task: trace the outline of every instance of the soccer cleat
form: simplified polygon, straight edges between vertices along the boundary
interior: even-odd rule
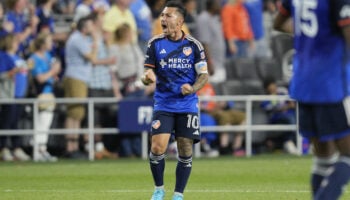
[[[1,153],[1,159],[5,161],[13,161],[14,159],[14,158],[11,153],[9,149],[5,148],[4,148]]]
[[[294,155],[300,155],[299,151],[298,149],[292,141],[286,141],[284,144],[284,148],[287,153]]]
[[[183,200],[184,199],[182,194],[176,193],[175,193],[172,198],[172,200]]]
[[[151,200],[163,200],[164,196],[165,196],[165,192],[164,189],[157,189],[159,188],[155,189],[153,194]]]
[[[15,160],[22,161],[29,161],[30,159],[30,157],[20,148],[16,148],[18,149],[15,149],[13,153]]]
[[[58,160],[57,157],[53,156],[48,152],[46,151],[42,151],[44,152],[39,152],[39,154],[37,160],[37,161],[42,162],[56,162]]]

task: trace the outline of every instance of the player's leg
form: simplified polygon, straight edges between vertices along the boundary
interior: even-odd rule
[[[313,161],[313,165],[311,175],[311,186],[313,196],[315,196],[321,185],[321,183],[325,177],[327,177],[330,168],[337,162],[338,158],[338,154],[336,150],[335,146],[333,142],[320,142],[319,139],[315,138],[311,138],[311,140],[313,147],[313,152],[314,156]]]
[[[177,140],[178,149],[178,153],[179,153],[177,166],[176,171],[176,183],[174,193],[175,191],[175,195],[183,196],[183,193],[186,186],[191,173],[192,165],[192,161],[193,143],[193,139],[181,137],[178,137]]]
[[[314,148],[314,154],[313,165],[311,173],[310,182],[312,191],[312,195],[315,196],[320,186],[322,181],[327,175],[328,169],[335,163],[337,158],[333,155],[335,147],[331,142],[326,142],[320,143],[318,139],[318,134],[317,124],[318,118],[321,118],[321,116],[318,116],[316,112],[316,106],[308,104],[298,103],[299,113],[298,118],[299,116],[299,126],[300,132],[304,137],[309,138],[313,144]],[[326,125],[327,121],[324,122]]]
[[[178,161],[176,171],[176,183],[174,193],[173,200],[179,200],[183,199],[183,193],[186,186],[191,173],[192,165],[193,144],[200,141],[199,123],[198,114],[196,113],[189,113],[185,114],[178,114],[175,121],[175,134],[177,142],[178,150]]]
[[[174,121],[172,113],[162,112],[155,112],[153,117],[152,128],[151,146],[149,159],[150,163],[150,167],[155,185],[155,189],[153,194],[151,200],[162,200],[165,194],[164,187],[164,180],[165,158],[165,153],[167,149],[168,144],[174,125]]]
[[[339,158],[332,168],[328,172],[328,176],[322,181],[321,186],[314,199],[321,200],[326,200],[337,199],[341,196],[344,186],[349,182],[350,178],[350,135],[348,135],[343,138],[336,140],[335,143],[340,153]]]
[[[321,155],[325,154],[332,157],[332,153],[336,152],[335,147],[340,153],[339,157],[333,165],[327,170],[326,177],[322,181],[320,186],[315,195],[314,199],[319,200],[327,200],[338,199],[342,193],[342,189],[348,181],[350,177],[350,134],[349,118],[350,112],[347,113],[350,107],[346,108],[349,103],[342,103],[323,105],[314,105],[315,110],[314,114],[315,118],[315,124],[319,140],[318,143],[324,145],[315,150],[324,154],[317,153]],[[324,144],[330,143],[330,141],[334,141],[334,143],[326,146]],[[328,157],[330,163],[333,158]]]
[[[151,141],[151,149],[149,158],[150,160],[150,167],[152,174],[155,186],[155,189],[153,194],[151,200],[161,200],[163,199],[165,195],[164,184],[164,180],[165,158],[165,154],[170,137],[170,133],[166,133],[168,134],[161,134],[153,135]]]

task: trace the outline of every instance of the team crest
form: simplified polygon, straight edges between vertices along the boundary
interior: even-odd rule
[[[159,128],[161,124],[159,120],[154,120],[152,123],[152,128],[157,129]]]
[[[192,48],[190,47],[184,47],[183,49],[183,53],[187,56],[189,56],[192,52]]]

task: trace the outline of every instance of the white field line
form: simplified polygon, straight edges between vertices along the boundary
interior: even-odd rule
[[[148,193],[152,191],[152,189],[148,190],[141,190],[143,189],[137,190],[138,189],[132,190],[125,189],[117,190],[60,190],[30,189],[5,189],[0,192],[13,193],[28,193],[39,192],[46,193],[50,192],[55,193],[95,193],[97,192],[104,193]],[[215,190],[216,189],[212,190],[186,190],[186,192],[195,193],[308,193],[311,191],[307,190],[233,190],[227,190],[229,189],[219,190],[221,189]]]

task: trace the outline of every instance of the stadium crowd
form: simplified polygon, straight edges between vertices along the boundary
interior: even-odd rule
[[[115,97],[119,99],[134,98],[152,98],[153,87],[144,87],[140,82],[140,77],[143,71],[144,56],[148,42],[154,35],[162,33],[159,15],[166,1],[161,0],[37,0],[0,0],[0,98],[7,99],[35,98],[42,99],[53,99],[59,97]],[[207,54],[210,76],[209,83],[197,94],[205,96],[212,96],[216,94],[264,94],[263,82],[277,71],[272,70],[265,76],[259,73],[256,63],[265,63],[275,65],[281,70],[282,61],[272,59],[276,55],[272,47],[272,39],[276,33],[272,33],[272,20],[277,10],[279,0],[181,0],[188,11],[183,31],[193,35],[203,43]],[[39,161],[56,161],[58,156],[79,159],[87,158],[88,145],[88,137],[73,133],[63,136],[37,134],[35,140],[39,144]],[[59,128],[76,129],[86,126],[85,106],[78,104],[56,105],[52,103],[39,103],[38,130],[45,132],[53,127]],[[141,134],[122,134],[116,135],[95,135],[95,158],[141,157]],[[201,125],[237,125],[245,123],[245,114],[237,102],[201,102]],[[201,144],[203,155],[211,157],[222,155],[244,156],[244,137],[242,133],[230,134],[229,133],[203,133]],[[0,129],[26,129],[32,125],[32,106],[20,104],[0,104]],[[5,161],[26,161],[31,159],[33,140],[26,136],[0,136],[1,159]],[[109,104],[95,104],[95,127],[116,127],[116,107]],[[261,110],[271,112],[274,102],[265,102]],[[288,153],[295,153],[293,139],[288,138]],[[285,86],[285,81],[279,73],[276,78],[278,83]],[[254,63],[253,71],[246,72],[252,62]],[[266,140],[270,148],[272,140]],[[277,137],[286,138],[282,133]],[[260,143],[265,147],[265,140]]]

